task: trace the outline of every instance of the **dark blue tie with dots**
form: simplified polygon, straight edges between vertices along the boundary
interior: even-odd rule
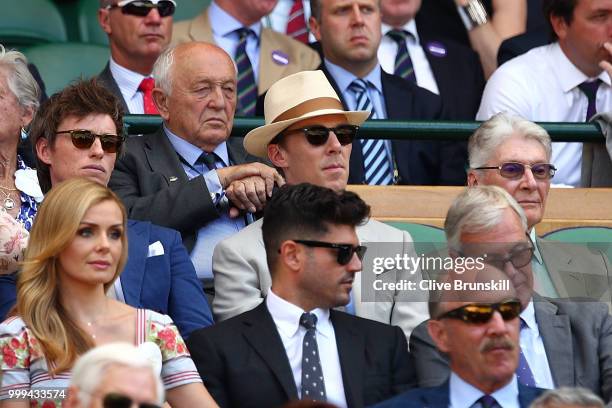
[[[317,316],[311,313],[303,313],[300,319],[300,325],[306,328],[306,333],[303,340],[302,357],[301,395],[301,399],[307,399],[319,401],[326,401],[326,394],[323,373],[321,367],[320,358],[316,338],[316,328]]]

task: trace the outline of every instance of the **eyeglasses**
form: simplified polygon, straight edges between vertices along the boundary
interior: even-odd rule
[[[556,171],[557,170],[555,166],[549,163],[537,163],[532,165],[515,162],[507,162],[497,166],[491,166],[477,167],[476,170],[482,170],[497,169],[502,177],[510,179],[517,179],[523,176],[526,167],[530,168],[534,178],[541,180],[545,180],[553,178]]]
[[[504,257],[496,257],[495,255],[489,254],[484,258],[484,262],[497,268],[498,269],[503,270],[506,263],[509,262],[517,269],[525,266],[531,262],[533,255],[535,249],[530,237],[526,233],[529,246],[516,249],[513,250]]]
[[[337,260],[338,264],[343,265],[348,264],[351,260],[355,253],[361,262],[362,261],[367,249],[367,247],[359,245],[360,246],[353,246],[349,244],[341,244],[324,242],[320,241],[304,240],[294,240],[294,242],[299,243],[305,245],[309,247],[321,247],[330,248],[334,249],[338,251],[337,256]]]
[[[174,0],[123,0],[113,5],[108,5],[107,9],[117,8],[117,7],[121,8],[122,13],[124,14],[143,17],[147,16],[153,8],[157,8],[160,17],[166,17],[171,16],[175,13],[176,4]]]
[[[121,394],[115,393],[109,393],[103,397],[102,401],[103,408],[131,408],[134,401],[129,397]],[[138,408],[161,408],[159,405],[148,403],[137,403]]]
[[[314,146],[319,146],[325,144],[328,140],[330,132],[334,132],[340,144],[344,146],[352,143],[358,131],[359,127],[355,125],[341,125],[331,129],[321,125],[306,127],[307,128],[294,129],[283,132],[285,135],[290,133],[303,132],[308,142]]]
[[[100,140],[102,148],[106,153],[116,153],[120,148],[123,142],[123,137],[112,134],[96,134],[88,130],[67,130],[65,131],[57,131],[56,134],[70,134],[71,140],[74,146],[79,149],[89,149],[93,144],[97,136]]]
[[[505,322],[516,318],[520,315],[521,309],[521,302],[517,299],[512,299],[503,302],[490,304],[484,303],[476,303],[468,304],[445,313],[437,319],[450,318],[461,320],[467,323],[476,324],[483,324],[488,322],[492,317],[494,312],[498,311]]]

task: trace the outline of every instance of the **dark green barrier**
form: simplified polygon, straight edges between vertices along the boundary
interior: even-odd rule
[[[366,122],[361,128],[359,137],[377,139],[377,138],[390,139],[427,140],[466,140],[478,126],[478,122],[421,121],[400,122],[400,121],[377,120]],[[540,123],[549,133],[553,141],[605,142],[597,125],[584,123]],[[145,115],[126,115],[125,121],[129,134],[144,134],[154,132],[161,123],[161,118],[157,116]],[[242,137],[253,128],[263,125],[263,118],[244,118],[240,117],[235,119],[232,136]]]

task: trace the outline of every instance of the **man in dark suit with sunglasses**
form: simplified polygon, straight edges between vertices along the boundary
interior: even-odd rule
[[[522,370],[517,370],[519,383],[549,389],[564,386],[580,386],[591,390],[610,403],[612,396],[612,320],[606,304],[583,298],[555,299],[543,297],[533,291],[534,281],[530,262],[534,247],[527,233],[527,220],[521,207],[505,190],[494,186],[470,187],[454,201],[449,210],[445,224],[445,228],[450,252],[464,256],[483,257],[485,262],[496,266],[503,270],[515,287],[522,305],[520,339],[523,356]],[[448,377],[448,360],[437,351],[424,324],[414,330],[410,340],[410,348],[415,357],[420,387],[440,384]]]
[[[452,270],[438,277],[438,288],[430,291],[429,310],[431,318],[425,326],[437,349],[449,356],[450,376],[443,384],[433,387],[414,389],[375,406],[379,408],[443,407],[526,408],[543,390],[519,384],[515,375],[520,359],[519,333],[520,329],[519,318],[521,304],[511,280],[501,270],[486,264],[475,264],[471,267]],[[490,285],[492,281],[498,285],[482,289],[477,285]]]
[[[98,20],[101,27],[108,36],[110,51],[110,60],[98,77],[103,84],[119,99],[125,111],[134,114],[158,114],[152,99],[152,90],[154,86],[154,81],[151,75],[155,61],[171,41],[173,16],[177,3],[173,0],[100,0],[100,7],[98,11]]]
[[[365,249],[360,244],[355,227],[368,219],[369,207],[355,194],[304,183],[283,186],[273,196],[265,209],[262,230],[268,265],[272,276],[272,286],[264,302],[252,310],[220,323],[213,328],[194,332],[187,343],[190,353],[208,390],[221,407],[280,407],[290,400],[305,399],[329,402],[338,406],[361,407],[370,405],[391,397],[413,385],[413,375],[404,334],[399,328],[357,317],[332,309],[348,304],[355,275],[360,269]]]

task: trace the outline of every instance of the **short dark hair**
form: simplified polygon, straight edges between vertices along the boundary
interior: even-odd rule
[[[321,15],[321,4],[319,0],[310,0],[310,3],[311,15],[316,21],[320,21]]]
[[[278,251],[283,241],[294,239],[316,239],[328,232],[331,225],[346,225],[355,227],[367,221],[370,214],[370,208],[357,194],[348,191],[336,192],[328,188],[305,183],[294,185],[285,185],[275,192],[265,209],[262,230],[269,268],[272,274],[278,257]]]
[[[551,21],[551,17],[555,16],[562,17],[569,26],[573,19],[574,10],[576,7],[579,0],[542,0],[543,13],[545,17],[550,28],[551,35],[552,39],[556,41],[558,37],[557,36],[552,26]]]
[[[56,131],[62,121],[71,115],[80,119],[92,114],[109,115],[114,122],[118,135],[123,135],[123,109],[118,99],[97,80],[93,78],[86,80],[78,80],[52,96],[41,106],[32,122],[29,133],[36,158],[36,166],[41,189],[45,194],[51,187],[51,183],[49,166],[38,158],[36,151],[36,146],[39,139],[46,138],[51,148],[53,149],[57,135]],[[120,155],[122,151],[122,146],[116,154]]]

